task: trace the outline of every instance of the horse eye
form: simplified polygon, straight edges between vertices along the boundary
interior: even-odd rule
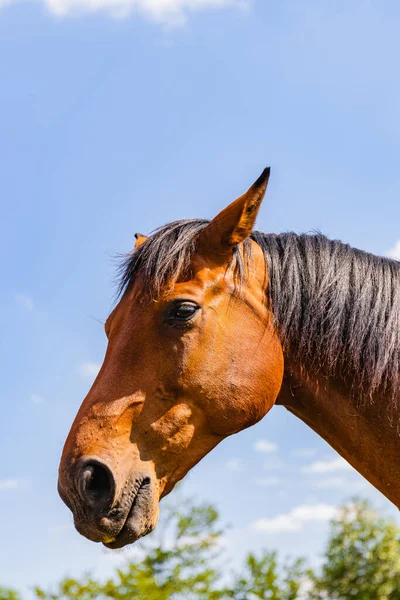
[[[188,301],[183,302],[175,303],[169,310],[167,314],[167,322],[172,323],[184,323],[190,321],[196,314],[200,307],[196,303]]]

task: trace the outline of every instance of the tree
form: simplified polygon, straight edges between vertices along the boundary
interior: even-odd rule
[[[168,523],[157,543],[145,542],[143,559],[136,563],[127,564],[125,568],[118,570],[115,577],[102,584],[89,577],[82,580],[66,579],[60,583],[56,592],[47,592],[40,588],[36,588],[36,596],[42,600],[103,600],[111,598],[115,600],[252,600],[296,600],[306,573],[301,559],[290,563],[279,569],[276,553],[264,553],[258,558],[253,554],[248,554],[244,573],[238,576],[233,576],[231,585],[223,584],[232,573],[222,572],[221,563],[221,552],[219,542],[223,532],[217,525],[218,515],[214,508],[208,505],[197,506],[186,502],[183,512],[170,511],[165,520]]]
[[[288,563],[279,569],[276,552],[264,552],[258,559],[252,552],[246,557],[245,571],[237,580],[233,587],[231,597],[237,600],[261,599],[262,600],[296,600],[299,596],[304,582],[308,577],[309,571],[305,569],[303,558]]]
[[[176,600],[180,599],[195,600],[217,600],[222,597],[222,592],[217,589],[219,574],[215,566],[218,559],[218,541],[222,533],[217,527],[218,514],[213,507],[206,505],[197,506],[187,503],[182,513],[170,511],[167,520],[170,526],[165,529],[163,538],[155,545],[145,544],[146,551],[142,560],[137,563],[130,563],[123,569],[118,569],[116,577],[101,584],[87,576],[83,581],[68,579],[61,582],[56,592],[47,592],[40,588],[36,588],[36,596],[43,600],[89,600],[111,598],[117,600]]]
[[[314,588],[310,595],[311,599],[348,600],[400,600],[400,529],[390,520],[378,517],[367,502],[356,501],[341,508],[338,518],[333,521],[331,533],[324,556],[324,561],[320,575],[313,578]]]
[[[307,569],[303,559],[287,561],[280,564],[276,553],[265,551],[259,555],[249,553],[242,568],[238,567],[236,574],[223,568],[220,539],[223,532],[218,525],[218,514],[211,505],[195,505],[186,501],[181,512],[169,510],[160,532],[142,543],[143,556],[136,562],[132,562],[117,571],[114,577],[103,583],[87,576],[80,580],[65,578],[53,593],[37,587],[35,596],[42,600],[280,600],[384,600],[400,600],[400,530],[392,521],[379,517],[366,502],[356,501],[341,508],[337,519],[333,521],[321,568],[318,575]],[[0,600],[21,600],[17,592],[0,587]]]
[[[0,587],[0,600],[20,600],[20,596],[18,592],[12,589],[8,588]]]

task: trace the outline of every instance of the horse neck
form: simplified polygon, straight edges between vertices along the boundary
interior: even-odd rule
[[[282,405],[308,425],[339,453],[347,461],[373,485],[400,509],[400,462],[398,458],[400,410],[393,405],[389,415],[388,407],[390,400],[382,396],[363,402],[354,399],[350,386],[338,379],[328,378],[323,375],[311,376],[303,372],[287,355],[284,381],[276,404]]]

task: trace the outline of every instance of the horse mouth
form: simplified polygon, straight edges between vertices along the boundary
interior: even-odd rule
[[[119,549],[138,540],[152,531],[155,527],[156,521],[153,509],[153,501],[152,503],[153,491],[150,478],[145,477],[140,485],[132,501],[132,503],[123,525],[118,534],[112,539],[103,542],[103,545],[109,549]]]

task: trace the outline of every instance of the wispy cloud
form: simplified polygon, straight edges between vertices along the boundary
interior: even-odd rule
[[[345,477],[337,477],[324,478],[315,482],[314,487],[321,489],[343,488],[351,486],[349,482]]]
[[[389,258],[393,258],[399,260],[400,260],[400,238],[394,245],[387,253],[387,255]]]
[[[262,487],[270,487],[278,485],[282,481],[277,477],[259,477],[255,479],[255,481],[256,485]]]
[[[45,403],[45,402],[44,398],[39,395],[35,394],[32,394],[30,398],[33,404],[40,405]]]
[[[350,464],[342,458],[338,456],[338,458],[322,461],[324,460],[317,461],[303,468],[303,473],[316,474],[331,473],[346,470],[353,470]]]
[[[301,505],[296,507],[288,513],[284,513],[272,518],[263,518],[256,521],[251,525],[251,529],[258,532],[267,533],[294,532],[301,531],[306,523],[315,522],[324,522],[329,521],[337,515],[338,510],[336,506],[325,504],[317,504],[313,505]]]
[[[225,465],[227,469],[228,470],[234,472],[240,472],[244,470],[244,466],[241,460],[237,458],[233,458],[233,459],[228,460]]]
[[[332,477],[323,478],[314,482],[314,487],[320,489],[342,489],[351,490],[353,493],[359,490],[361,490],[368,486],[366,481],[360,477],[359,479],[353,480],[348,479],[342,476],[338,476]]]
[[[278,445],[265,439],[260,439],[254,443],[253,448],[256,452],[265,453],[270,453],[274,452],[278,449]]]
[[[292,449],[291,455],[295,458],[311,458],[315,456],[317,452],[317,449],[313,448],[300,448],[296,449]]]
[[[34,305],[33,301],[31,297],[27,295],[18,293],[15,297],[15,300],[18,305],[28,311],[32,311],[34,307]]]
[[[188,15],[192,12],[208,9],[220,9],[230,7],[245,9],[250,5],[251,0],[42,0],[42,2],[51,13],[58,17],[64,17],[70,15],[77,15],[100,12],[106,13],[115,18],[126,18],[133,14],[139,15],[149,19],[170,26],[180,26],[186,23]],[[19,1],[17,0],[0,0],[0,9],[4,6]]]
[[[16,479],[8,479],[4,480],[0,480],[0,491],[3,491],[17,488],[19,485],[19,481]]]
[[[99,371],[101,366],[97,363],[93,362],[83,362],[79,367],[79,372],[82,377],[87,378],[94,379],[97,375]]]

